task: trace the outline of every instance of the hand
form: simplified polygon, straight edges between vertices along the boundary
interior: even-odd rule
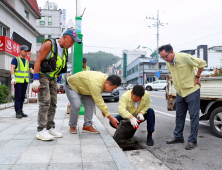
[[[196,76],[194,85],[195,87],[197,83],[201,88],[201,84],[199,78],[198,79]]]
[[[36,93],[40,90],[40,84],[39,80],[34,80],[32,84],[32,91]]]
[[[60,85],[57,81],[57,95],[60,91]]]
[[[16,84],[16,81],[14,77],[11,81],[11,84],[14,85]]]
[[[130,119],[131,125],[132,125],[134,129],[138,129],[139,128],[138,121],[135,117],[134,117]]]
[[[113,116],[110,120],[111,124],[118,129],[118,125],[116,125],[120,122],[115,118]]]
[[[141,121],[144,121],[144,117],[142,113],[139,113],[137,116],[138,120],[139,118],[139,121],[143,122]]]

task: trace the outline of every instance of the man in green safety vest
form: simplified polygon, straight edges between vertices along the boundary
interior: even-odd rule
[[[11,84],[14,85],[15,93],[14,91],[15,101],[14,107],[15,105],[16,118],[28,117],[26,116],[28,115],[24,114],[23,110],[23,104],[25,97],[27,87],[29,80],[29,70],[33,75],[34,71],[29,62],[26,58],[27,54],[30,51],[28,47],[29,46],[23,45],[20,48],[20,56],[13,58],[11,64],[11,75],[12,81],[11,79]]]
[[[90,71],[90,67],[86,66],[87,62],[87,59],[85,58],[83,58],[83,66],[82,71]]]
[[[69,28],[63,35],[60,39],[48,39],[44,40],[42,45],[38,53],[37,59],[36,59],[34,67],[34,80],[32,84],[32,90],[38,93],[39,109],[38,116],[38,124],[36,138],[42,140],[51,140],[55,137],[63,137],[63,135],[55,130],[55,124],[54,120],[55,112],[57,101],[57,91],[60,89],[59,78],[61,73],[66,73],[67,69],[68,48],[72,47],[75,42],[81,43],[81,41],[78,37],[75,30]]]

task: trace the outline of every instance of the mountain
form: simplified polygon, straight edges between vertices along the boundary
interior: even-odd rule
[[[84,53],[83,56],[84,57],[87,59],[87,66],[89,66],[92,71],[93,69],[93,67],[95,71],[102,71],[102,72],[106,71],[108,66],[111,66],[121,58],[112,54],[100,51],[97,52],[93,53],[89,52],[91,53]],[[68,57],[68,61],[71,62],[72,62],[72,59],[71,52]],[[116,60],[113,60],[114,59]]]

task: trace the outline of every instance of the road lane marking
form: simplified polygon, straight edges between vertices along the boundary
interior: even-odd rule
[[[165,97],[153,95],[150,95],[150,96],[162,98],[166,98]]]
[[[153,111],[169,116],[173,117],[177,117],[174,115],[173,115],[163,112],[156,110]],[[202,122],[198,121],[200,122],[198,123],[206,126],[211,126],[209,124]],[[187,121],[190,121],[190,119],[186,118]]]

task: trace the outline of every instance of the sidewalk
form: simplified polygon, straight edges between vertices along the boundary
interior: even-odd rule
[[[135,170],[135,168],[103,126],[96,116],[93,117],[94,126],[100,131],[100,134],[93,134],[81,133],[82,127],[84,120],[83,116],[79,118],[78,134],[70,134],[68,125],[69,117],[66,113],[66,109],[68,100],[65,94],[59,94],[58,97],[57,108],[55,117],[56,129],[63,134],[63,138],[56,138],[52,141],[42,141],[35,138],[37,126],[38,104],[24,104],[24,113],[28,114],[28,118],[16,119],[14,108],[9,108],[4,110],[0,110],[0,170],[6,170],[24,169],[27,170],[64,170],[90,170]]]

